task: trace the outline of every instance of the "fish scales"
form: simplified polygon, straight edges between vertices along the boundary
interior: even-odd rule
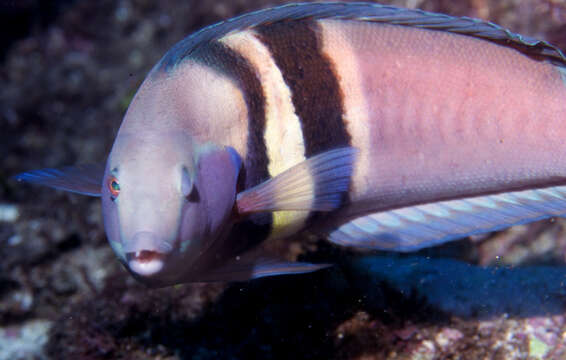
[[[470,19],[364,3],[329,3],[321,4],[296,4],[255,12],[204,29],[176,44],[148,75],[131,104],[118,133],[104,173],[79,187],[75,170],[24,173],[19,179],[92,195],[101,194],[107,235],[120,260],[132,274],[152,287],[190,281],[242,280],[264,276],[315,271],[327,264],[289,263],[266,255],[260,245],[274,238],[288,237],[305,228],[328,235],[329,240],[342,245],[363,248],[409,251],[470,235],[566,213],[566,141],[566,60],[560,50],[545,42],[512,33],[493,24]],[[149,171],[161,175],[138,181]],[[102,182],[102,191],[91,185]]]
[[[562,125],[566,116],[566,89],[557,68],[550,63],[534,61],[511,48],[465,36],[443,32],[379,24],[322,20],[329,57],[337,59],[350,50],[349,61],[340,60],[338,73],[343,75],[343,82],[354,83],[347,77],[353,67],[365,75],[355,84],[345,94],[361,97],[355,102],[364,108],[349,111],[363,114],[348,121],[353,124],[363,118],[366,126],[356,124],[349,127],[354,147],[361,149],[353,182],[352,200],[368,201],[384,208],[457,196],[501,191],[505,188],[520,188],[533,185],[541,186],[564,178],[566,168],[562,152],[566,127]]]
[[[269,24],[249,32],[241,47],[265,46],[270,51],[271,61],[281,75],[275,82],[295,99],[287,100],[268,122],[300,123],[303,132],[294,131],[306,149],[303,155],[293,145],[288,153],[282,142],[283,131],[265,141],[280,152],[279,157],[270,157],[270,167],[285,169],[317,150],[349,144],[361,150],[352,181],[350,212],[357,213],[367,209],[378,210],[447,198],[473,195],[529,186],[543,186],[564,178],[566,162],[552,150],[563,147],[564,129],[560,124],[566,116],[566,108],[559,95],[566,90],[556,67],[550,63],[533,60],[512,48],[463,35],[401,26],[350,20],[302,20],[278,25]],[[314,66],[313,55],[301,57],[308,50],[325,59],[327,71],[313,71],[302,78],[299,72]],[[316,33],[315,45],[301,37],[304,32]],[[344,97],[359,97],[351,100],[350,108],[344,108]],[[233,34],[219,39],[230,46]],[[277,39],[269,39],[264,33],[277,33]],[[258,56],[249,49],[244,57]],[[223,134],[208,133],[214,139]],[[529,153],[534,156],[516,156],[520,153]],[[284,63],[289,58],[294,60],[294,64]],[[355,208],[359,201],[362,209]],[[272,170],[271,177],[279,171]]]

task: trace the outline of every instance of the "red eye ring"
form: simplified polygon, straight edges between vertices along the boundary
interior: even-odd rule
[[[110,176],[108,180],[108,188],[110,192],[112,197],[115,198],[119,195],[120,191],[120,186],[118,181],[116,177],[112,176]]]

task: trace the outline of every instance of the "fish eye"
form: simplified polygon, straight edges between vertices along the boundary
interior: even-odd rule
[[[108,187],[111,194],[111,199],[114,200],[116,199],[120,192],[120,186],[118,181],[116,177],[112,176],[108,178]]]

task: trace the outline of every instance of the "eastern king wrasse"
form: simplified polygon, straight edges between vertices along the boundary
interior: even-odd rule
[[[543,41],[515,34],[489,22],[367,3],[316,3],[288,5],[251,13],[210,26],[180,41],[152,69],[129,106],[106,164],[40,170],[19,174],[16,179],[102,198],[105,228],[110,244],[123,264],[136,278],[154,287],[186,282],[244,280],[263,276],[314,271],[327,265],[285,261],[258,250],[264,242],[289,237],[304,229],[326,236],[333,243],[356,248],[409,251],[566,213],[566,58],[559,49]]]

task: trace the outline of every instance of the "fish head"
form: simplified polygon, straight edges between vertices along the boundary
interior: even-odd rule
[[[236,183],[240,166],[239,158],[233,149],[211,145],[197,145],[189,137],[179,133],[166,133],[143,137],[123,134],[117,138],[108,160],[103,181],[102,196],[103,217],[108,240],[120,260],[137,279],[151,286],[162,286],[185,282],[197,271],[196,265],[209,247],[232,225],[231,217],[236,195]]]

